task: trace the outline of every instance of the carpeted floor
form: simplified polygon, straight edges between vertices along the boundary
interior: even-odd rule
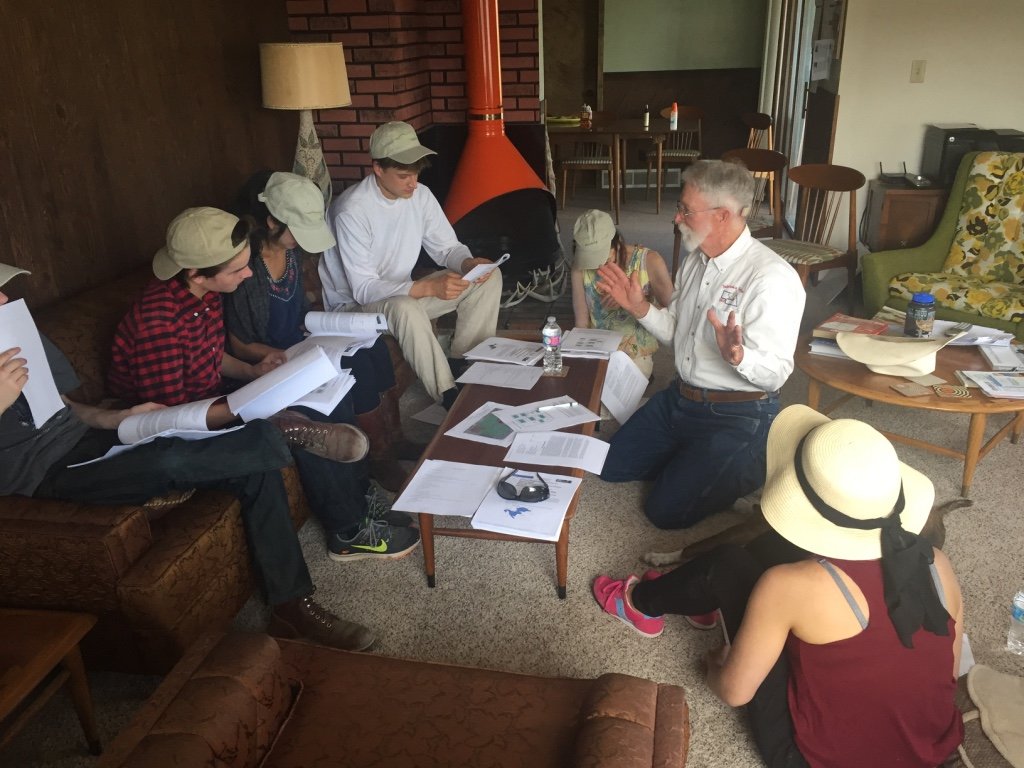
[[[399,562],[336,564],[325,556],[321,532],[314,521],[304,527],[300,537],[318,589],[318,598],[345,617],[364,622],[380,634],[375,653],[549,675],[592,676],[612,670],[685,686],[691,711],[692,739],[688,766],[759,766],[741,714],[718,701],[704,686],[701,659],[720,639],[718,632],[697,632],[678,617],[669,617],[662,637],[652,640],[637,635],[598,609],[588,589],[595,575],[639,573],[644,567],[637,558],[644,551],[676,549],[742,519],[738,512],[723,512],[687,531],[662,532],[647,523],[640,510],[643,489],[640,483],[612,485],[587,475],[572,530],[567,600],[555,597],[553,547],[456,539],[437,539],[437,588],[427,589],[419,551]],[[1020,548],[1024,533],[1019,497],[1024,489],[1022,447],[1003,442],[980,463],[974,483],[973,506],[952,512],[947,519],[946,550],[958,571],[966,601],[965,627],[977,660],[1004,671],[1024,674],[1024,659],[1004,651],[1011,597],[1024,583]],[[59,694],[4,753],[0,753],[0,766],[78,768],[91,765],[67,698]],[[966,436],[967,418],[854,401],[844,406],[837,415],[862,419],[877,426],[961,449]],[[155,678],[92,672],[91,681],[103,738],[110,741],[159,681]],[[649,245],[670,258],[672,197],[667,194],[659,217],[652,203],[629,199],[620,227],[627,239]],[[905,446],[896,446],[900,457],[933,479],[939,502],[958,497],[962,467],[958,461]],[[811,291],[804,323],[809,327],[837,309],[827,303],[839,291],[843,279],[830,278]],[[601,194],[585,192],[560,217],[564,242],[571,239],[572,221],[590,204],[601,206]],[[263,627],[267,608],[253,598],[238,617],[237,626],[258,631]],[[804,402],[807,380],[797,371],[783,389],[784,404]],[[661,350],[656,363],[654,392],[672,376],[671,353]],[[418,385],[403,398],[403,413],[415,413],[428,403]],[[428,438],[430,427],[407,419],[407,432]],[[604,423],[600,433],[605,439],[614,432],[614,423]],[[344,728],[343,717],[330,727]]]

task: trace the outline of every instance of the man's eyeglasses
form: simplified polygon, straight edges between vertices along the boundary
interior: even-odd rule
[[[498,494],[502,499],[530,502],[538,502],[546,500],[550,494],[549,486],[538,473],[526,472],[519,470],[513,470],[499,480],[497,487]]]
[[[685,218],[701,213],[720,209],[724,206],[717,206],[695,211],[690,211],[685,208],[682,203],[677,203],[676,206],[677,213],[681,216]]]

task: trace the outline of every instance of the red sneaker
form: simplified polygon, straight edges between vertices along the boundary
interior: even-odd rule
[[[614,580],[607,576],[598,576],[593,582],[592,591],[595,598],[604,611],[622,622],[638,633],[647,637],[656,637],[662,634],[664,623],[663,617],[650,617],[630,607],[625,600],[626,589],[639,581],[636,576],[630,575],[626,580]]]
[[[684,616],[687,622],[693,627],[700,630],[711,630],[718,626],[719,620],[719,612],[716,608],[716,610],[705,614],[689,616]]]

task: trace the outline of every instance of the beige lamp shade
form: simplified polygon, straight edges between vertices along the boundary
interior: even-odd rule
[[[263,106],[270,109],[303,110],[321,109],[347,106],[352,104],[342,43],[260,43]]]

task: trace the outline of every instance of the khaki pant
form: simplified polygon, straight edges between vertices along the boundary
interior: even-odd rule
[[[442,393],[455,386],[446,356],[433,332],[431,320],[453,311],[457,313],[454,337],[451,344],[451,357],[458,358],[485,339],[495,335],[502,287],[501,275],[499,271],[483,283],[475,283],[456,299],[446,300],[430,297],[415,299],[404,295],[353,308],[363,312],[384,314],[387,319],[389,333],[396,338],[405,358],[423,383],[428,394],[435,400],[440,400]]]

